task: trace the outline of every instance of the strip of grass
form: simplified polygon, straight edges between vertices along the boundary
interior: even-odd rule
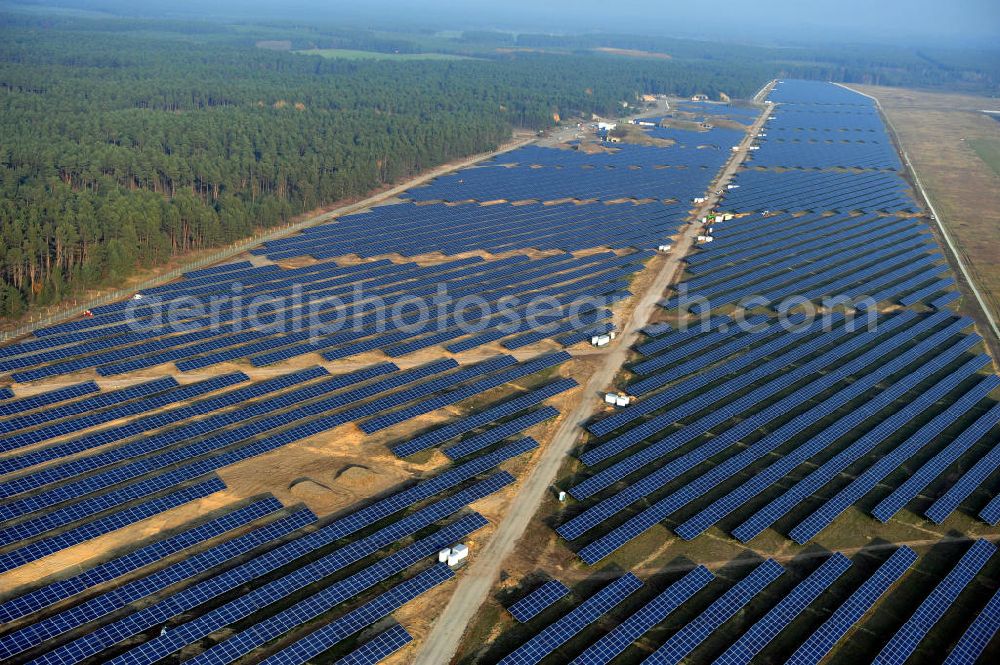
[[[1000,177],[1000,140],[983,138],[977,138],[968,140],[969,144],[979,157]]]

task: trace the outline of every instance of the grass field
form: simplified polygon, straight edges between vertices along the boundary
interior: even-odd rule
[[[973,139],[968,141],[969,144],[978,156],[1000,177],[1000,140],[996,139]]]
[[[460,60],[473,59],[466,56],[442,53],[390,53],[344,49],[307,49],[293,52],[304,55],[317,55],[328,58],[383,60],[395,60],[399,61],[414,60]]]

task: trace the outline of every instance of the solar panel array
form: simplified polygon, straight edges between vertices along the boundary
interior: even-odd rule
[[[601,246],[616,249],[631,247],[653,248],[677,232],[686,216],[685,207],[654,202],[642,204],[624,203],[610,204],[597,202],[588,204],[568,203],[549,205],[538,203],[515,205],[507,203],[485,206],[470,204],[456,205],[404,203],[377,207],[368,212],[338,218],[327,224],[306,228],[300,235],[269,242],[255,253],[279,260],[305,255],[320,259],[351,255],[370,257],[395,254],[417,256],[436,252],[448,256],[476,250],[498,254],[528,248],[543,250],[560,249],[570,251]],[[492,172],[493,179],[501,174]]]
[[[902,665],[909,659],[927,633],[948,610],[956,598],[972,580],[977,573],[996,550],[996,546],[986,540],[977,540],[935,589],[929,594],[903,626],[893,636],[874,660],[879,665],[897,664]]]
[[[801,644],[788,661],[788,665],[815,665],[822,661],[837,643],[848,633],[887,591],[913,564],[917,558],[914,551],[904,546],[898,549],[862,584],[834,611],[832,615]]]
[[[335,665],[374,665],[402,648],[412,640],[412,636],[399,624],[394,624],[391,628],[381,633],[344,657],[336,661]]]
[[[158,562],[173,554],[198,545],[208,540],[280,510],[282,506],[275,498],[266,498],[252,503],[198,526],[160,540],[84,571],[75,576],[49,584],[31,592],[13,598],[0,604],[0,621],[7,622],[33,613],[99,584],[110,581],[138,569]]]
[[[947,665],[957,665],[976,662],[1000,628],[1000,590],[993,596],[958,642],[949,653],[943,664]]]
[[[702,589],[713,579],[713,575],[703,566],[699,566],[688,573],[629,617],[572,661],[573,665],[604,665],[618,656],[632,643],[658,624]]]
[[[684,659],[726,621],[743,608],[750,600],[761,592],[784,572],[782,566],[773,560],[767,560],[718,598],[706,609],[672,636],[643,662],[651,664],[674,664]]]
[[[308,267],[268,271],[260,281],[247,285],[241,273],[225,273],[206,284],[167,290],[146,297],[159,302],[97,312],[90,318],[37,331],[38,339],[5,347],[9,357],[0,358],[0,370],[11,371],[15,381],[30,381],[91,368],[106,376],[172,363],[184,372],[246,358],[258,367],[309,353],[323,353],[329,360],[377,350],[396,356],[448,343],[453,353],[518,335],[506,344],[518,347],[605,323],[612,313],[604,307],[626,296],[627,279],[653,255],[649,250],[617,255],[607,252],[578,257],[562,254],[531,258],[521,255],[487,261],[477,256],[429,265],[375,261],[342,268],[331,262]],[[184,299],[212,299],[213,316]],[[542,313],[529,309],[532,301],[551,304]],[[444,302],[435,300],[443,287],[447,289]],[[167,321],[162,308],[173,312]]]
[[[517,621],[524,623],[529,621],[557,601],[571,592],[563,583],[556,580],[549,580],[520,600],[508,607],[508,611]]]
[[[85,636],[49,651],[38,658],[39,662],[73,662],[98,653],[130,635],[161,623],[175,615],[192,610],[218,596],[240,588],[245,589],[227,604],[118,656],[113,662],[153,662],[242,616],[246,616],[269,604],[263,598],[279,599],[299,588],[315,583],[411,534],[451,515],[470,503],[509,484],[514,479],[505,473],[495,474],[443,499],[434,497],[454,485],[490,469],[507,456],[518,452],[514,449],[486,460],[469,463],[367,507],[363,507],[310,533],[299,533],[297,537],[238,565],[173,593],[153,604],[99,627]],[[374,581],[428,557],[445,543],[450,543],[487,523],[479,515],[470,514],[420,541],[373,564],[371,572],[356,573]],[[390,515],[413,507],[423,498],[437,498],[434,502],[390,523],[373,533],[329,552],[329,545],[341,540]],[[151,579],[169,580],[173,569],[189,571],[201,561],[210,566],[214,555],[207,551],[132,583],[136,590],[150,589]],[[290,563],[323,548],[328,552],[284,577],[246,587],[249,582],[279,571]],[[367,587],[359,584],[362,578],[349,578],[321,593],[355,595]],[[124,599],[127,586],[111,592],[113,598]],[[314,518],[305,511],[298,511],[308,519],[299,526]],[[232,541],[216,546],[232,549]]]
[[[859,629],[877,637],[883,629],[881,619],[871,615],[917,562],[916,552],[904,546],[885,556],[876,548],[853,561],[837,551],[817,564],[809,563],[807,555],[796,566],[798,579],[793,582],[786,570],[773,559],[755,565],[734,584],[724,580],[749,563],[742,561],[718,578],[701,565],[692,569],[657,594],[639,604],[629,601],[634,608],[624,619],[605,617],[603,623],[617,624],[598,639],[577,638],[587,644],[576,654],[562,652],[560,662],[571,662],[575,665],[602,665],[616,661],[631,648],[631,658],[620,658],[621,662],[639,662],[635,654],[648,654],[643,663],[713,662],[717,663],[782,662],[798,665],[822,663],[851,632]],[[986,601],[978,615],[970,610],[949,609],[956,596],[971,582],[997,547],[982,539],[972,545],[950,573],[933,589],[922,570],[906,579],[910,594],[925,594],[917,610],[885,646],[879,658],[894,654],[884,662],[904,662],[917,648],[929,631],[945,613],[970,626],[953,650],[952,662],[972,663],[989,642],[1000,624],[995,611],[998,595]],[[553,630],[557,623],[530,638],[517,634],[524,644],[515,654],[524,653],[525,662],[537,662],[578,634],[579,628]],[[873,556],[881,560],[871,573],[858,574],[857,560]],[[680,627],[666,623],[675,613],[685,615]],[[543,643],[546,637],[552,648],[531,648]],[[661,643],[649,654],[651,641]],[[937,641],[927,649],[938,649]]]
[[[715,661],[721,665],[741,663],[747,663],[824,591],[836,581],[851,566],[850,559],[836,552],[786,595],[733,644]]]
[[[545,628],[515,650],[498,662],[502,665],[520,665],[537,663],[595,621],[630,595],[642,587],[642,582],[629,572],[606,586]]]
[[[432,588],[439,585],[452,578],[455,574],[444,564],[436,564],[413,577],[395,586],[368,603],[359,607],[333,622],[315,631],[261,662],[269,665],[299,665],[324,652],[351,634],[356,632]]]

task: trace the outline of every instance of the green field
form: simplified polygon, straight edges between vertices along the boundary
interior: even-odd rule
[[[1000,140],[982,138],[978,138],[967,141],[979,157],[998,175],[1000,175]]]
[[[473,59],[466,56],[442,53],[391,53],[345,49],[307,49],[293,52],[305,55],[317,55],[327,58],[361,59],[376,60],[462,60]]]

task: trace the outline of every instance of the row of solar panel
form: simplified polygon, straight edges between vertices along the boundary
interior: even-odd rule
[[[440,361],[430,368],[418,368],[334,397],[303,404],[304,391],[295,391],[284,396],[283,405],[295,405],[295,410],[247,422],[247,412],[259,411],[259,404],[244,410],[236,421],[242,426],[159,454],[151,454],[170,442],[189,440],[185,433],[166,433],[170,438],[166,441],[160,435],[103,453],[95,461],[83,461],[89,469],[141,455],[140,460],[2,505],[7,519],[53,506],[66,501],[77,501],[70,506],[10,527],[2,535],[9,540],[38,534],[130,502],[152,491],[170,487],[240,460],[251,457],[349,420],[385,410],[384,402],[357,405],[358,400],[381,393],[387,386],[395,387],[453,367],[455,361]],[[450,384],[458,384],[505,367],[514,368],[446,394],[448,401],[464,398],[509,381],[558,364],[568,357],[564,354],[553,354],[518,365],[512,357],[501,357],[446,376]],[[73,478],[80,470],[75,460],[63,472],[54,474],[52,468],[14,480],[12,485],[4,485],[5,494],[9,495],[62,478]],[[378,367],[308,387],[313,397],[380,374],[391,368]],[[402,402],[436,393],[442,386],[440,378],[388,396]],[[382,415],[398,421],[437,407],[443,398],[439,396],[419,403],[412,409]],[[166,474],[149,478],[135,485],[121,487],[122,483],[170,468]],[[253,442],[253,438],[266,432],[290,424],[291,428],[266,439]],[[120,486],[112,492],[87,499],[82,497],[112,486]],[[353,406],[347,412],[335,413],[338,406]],[[242,442],[250,442],[242,448],[231,447]],[[319,420],[307,420],[310,416],[323,415]],[[221,456],[204,457],[221,451]]]
[[[759,149],[752,152],[744,163],[745,167],[826,169],[837,168],[877,169],[902,170],[902,164],[891,143],[866,142],[844,142],[840,141],[816,143],[762,139],[758,141]],[[765,125],[765,130],[770,131],[771,127]]]
[[[344,307],[333,307],[328,314],[309,315],[309,321],[297,327],[298,332],[289,333],[267,327],[243,333],[231,334],[240,328],[241,322],[219,328],[213,324],[204,329],[134,346],[123,346],[117,350],[79,357],[87,345],[68,346],[55,351],[72,360],[16,373],[14,379],[25,380],[96,365],[101,373],[115,373],[184,358],[178,365],[183,369],[194,369],[208,364],[255,354],[268,363],[296,354],[290,350],[305,353],[371,336],[379,330],[375,325],[386,317],[382,309],[353,307],[353,321],[341,321],[341,333],[319,338],[321,343],[311,343],[320,327],[327,327],[345,316]],[[500,299],[506,296],[525,297],[554,296],[581,289],[580,298],[600,293],[608,280],[631,273],[648,254],[638,253],[616,258],[597,255],[580,259],[555,257],[500,266],[494,271],[490,263],[472,267],[480,273],[459,282],[449,282],[449,295],[455,300],[438,315],[449,319],[472,307],[466,303],[463,310],[456,306],[462,295],[471,294]],[[398,307],[405,300],[415,300],[422,295],[432,296],[440,287],[440,278],[429,278],[422,282],[389,287],[395,291],[404,290],[402,299],[385,302],[384,307]],[[435,326],[434,320],[419,319],[425,314],[418,308],[403,321],[393,320],[384,327],[405,328],[410,334],[399,333],[396,337],[383,336],[372,348],[418,336],[421,330],[413,330],[413,317],[425,328]],[[36,362],[37,355],[28,355],[16,360],[22,365]],[[370,302],[372,297],[383,296],[383,292],[366,292],[362,300]],[[130,358],[111,365],[100,364],[120,357]],[[211,338],[198,344],[185,344],[203,337]],[[492,280],[482,270],[496,272]],[[269,348],[282,350],[269,354],[262,353]],[[287,316],[288,309],[274,316]],[[309,306],[296,306],[304,312]],[[348,344],[345,348],[360,348]],[[43,360],[53,360],[47,354]],[[162,348],[174,349],[163,353]],[[231,351],[220,350],[231,346]]]
[[[606,200],[637,199],[689,201],[702,195],[715,176],[719,167],[699,167],[688,169],[592,169],[565,170],[512,167],[504,171],[503,178],[497,178],[494,169],[469,169],[436,179],[429,185],[409,190],[401,196],[414,201],[556,201],[566,199],[602,201]],[[719,150],[721,166],[727,156]]]
[[[184,590],[43,655],[42,662],[75,662],[92,655],[162,619],[191,609],[247,580],[264,575],[379,521],[459,485],[538,444],[514,444],[457,467],[339,519],[334,522]],[[14,654],[39,647],[44,641],[102,616],[126,603],[223,565],[227,559],[238,556],[316,519],[308,511],[300,510],[252,531],[209,548],[162,569],[0,638],[0,653]],[[256,588],[250,593],[184,626],[185,631],[204,630],[209,621],[236,622],[237,605],[250,612],[269,604],[260,600],[276,593],[279,599],[451,514],[477,499],[489,494],[513,481],[508,474],[500,473],[419,510],[284,577]],[[281,504],[267,499],[119,558],[70,580],[57,583],[3,605],[4,611],[21,617],[85,589],[246,524],[258,518],[272,515]],[[472,515],[402,550],[317,595],[335,595],[340,603],[379,581],[394,575],[486,523],[480,516]],[[155,641],[139,647],[143,659],[165,645]],[[186,639],[178,632],[170,632],[171,643]],[[307,619],[293,612],[301,623]],[[133,662],[126,653],[125,662]]]
[[[723,206],[734,213],[759,212],[765,210],[783,211],[844,212],[857,211],[868,212],[880,211],[917,213],[915,205],[907,192],[907,185],[899,175],[883,172],[844,173],[825,171],[787,171],[783,172],[748,170],[739,173],[733,178],[740,188],[725,191]]]
[[[259,251],[270,259],[279,260],[305,255],[322,258],[346,255],[373,256],[392,254],[414,256],[437,252],[450,255],[476,250],[487,251],[496,254],[530,248],[541,250],[561,249],[568,251],[600,246],[614,248],[639,247],[648,248],[655,247],[677,231],[686,213],[675,206],[668,207],[658,203],[605,205],[564,203],[550,206],[535,205],[452,206],[441,204],[417,206],[402,204],[398,206],[438,212],[438,217],[428,222],[416,221],[400,215],[370,217],[371,213],[338,219],[335,223],[318,228],[328,232],[305,233],[286,240],[270,243]],[[352,228],[363,227],[368,233],[361,237],[353,237]],[[471,216],[464,208],[476,208]]]
[[[676,531],[685,538],[691,538],[830,445],[840,437],[857,429],[859,424],[895,402],[905,393],[951,365],[979,339],[975,336],[964,338],[943,352],[938,350],[944,338],[959,331],[968,322],[960,321],[892,360],[874,373],[860,379],[840,393],[801,415],[748,449],[664,499],[659,509],[650,511],[655,523],[713,487],[728,474],[733,474],[772,450],[783,439],[802,428],[809,420],[824,417],[862,390],[914,361],[919,353],[934,353],[906,377],[875,396],[864,408],[848,414],[796,449],[783,454],[783,458],[725,497],[718,500],[679,526]],[[943,429],[985,396],[996,384],[994,377],[988,377],[941,416],[911,438],[853,486],[855,491],[824,512],[830,518],[851,500],[859,498],[889,471],[905,461]],[[873,512],[882,520],[888,519],[960,455],[985,436],[996,423],[1000,409],[993,408],[971,425]],[[854,454],[835,461],[823,476],[828,479],[857,459],[883,438],[909,421],[910,414],[920,413],[989,362],[985,355],[970,360],[918,399],[915,404],[887,421],[895,423],[890,427],[877,427],[859,443]],[[559,528],[564,537],[574,538],[642,495],[624,491],[612,498],[585,513]],[[617,414],[610,419],[610,424],[596,429],[596,433],[604,433],[662,406],[644,399],[639,409]],[[751,537],[794,505],[794,500],[780,502],[782,511],[747,533],[745,526],[733,533],[740,537]],[[602,451],[600,446],[582,456],[588,463],[596,463],[622,448]],[[737,393],[742,389],[731,381],[721,387],[720,399],[725,392]],[[817,484],[811,483],[794,495],[801,498],[816,492]],[[675,409],[664,414],[664,422],[671,422],[684,413]],[[727,439],[726,433],[718,433],[706,450],[714,450],[717,441]],[[981,473],[970,477],[974,487],[984,480]],[[666,404],[683,395],[686,390],[682,389],[661,404]],[[965,497],[971,489],[958,488],[955,494]],[[935,316],[940,321],[948,316],[942,312]],[[669,479],[673,474],[662,473],[660,479]],[[791,408],[780,403],[774,409]]]
[[[838,587],[853,563],[841,553],[834,553],[788,590],[788,582],[779,582],[786,572],[774,559],[765,561],[712,600],[710,604],[677,629],[642,663],[675,664],[690,658],[695,651],[720,633],[720,629],[738,614],[746,615],[750,602],[766,595],[772,599],[765,614],[741,619],[740,636],[713,660],[728,665],[748,664],[793,623],[806,635],[787,662],[797,665],[819,664],[904,576],[918,558],[908,547],[900,547],[888,557],[824,619],[821,613],[806,619],[806,610],[827,590]],[[562,659],[575,665],[606,665],[624,653],[634,642],[661,626],[677,611],[694,612],[693,596],[712,592],[721,584],[705,567],[698,566],[646,602],[572,659],[563,652]],[[915,654],[922,641],[939,622],[997,549],[986,540],[976,541],[884,645],[873,662],[902,664]],[[541,630],[499,662],[510,665],[532,665],[541,662],[642,589],[642,583],[628,572]],[[1000,627],[1000,617],[989,610],[1000,601],[997,593],[954,645],[946,663],[973,663]],[[551,596],[560,597],[565,593],[558,589]]]
[[[649,494],[660,491],[665,485],[699,464],[725,451],[731,445],[778,414],[794,412],[797,406],[814,395],[821,394],[848,377],[857,377],[854,381],[818,404],[794,417],[753,444],[715,465],[710,470],[659,500],[629,519],[620,527],[606,534],[592,551],[608,552],[607,546],[624,543],[715,489],[718,485],[732,477],[872,389],[887,377],[895,375],[912,363],[923,361],[938,369],[969,349],[979,339],[964,339],[939,357],[932,355],[941,342],[960,330],[961,323],[930,337],[904,353],[878,364],[878,358],[890,354],[898,339],[893,339],[801,388],[761,412],[756,413],[735,427],[722,431],[717,436],[586,511],[559,529],[565,537],[575,538]],[[984,355],[965,364],[966,375],[971,374],[988,362]],[[924,378],[927,365],[920,365],[916,378]],[[872,369],[866,374],[860,372],[865,369]]]

